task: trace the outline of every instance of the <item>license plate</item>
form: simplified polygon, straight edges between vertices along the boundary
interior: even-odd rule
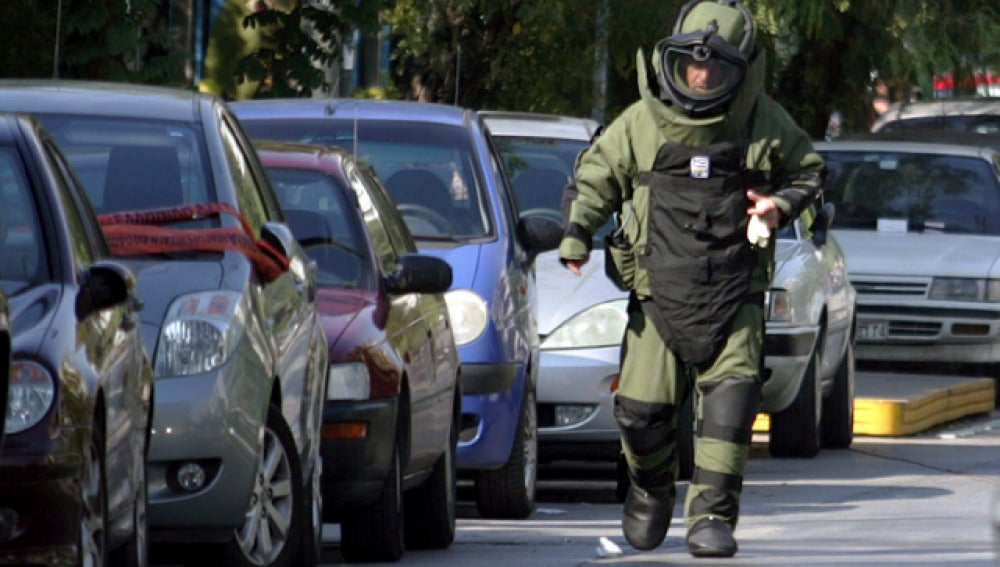
[[[888,338],[888,322],[884,321],[867,321],[863,322],[859,322],[856,331],[856,340],[861,341],[868,341],[883,340]]]

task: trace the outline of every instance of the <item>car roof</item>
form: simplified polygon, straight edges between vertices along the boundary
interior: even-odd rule
[[[880,129],[884,124],[891,121],[942,116],[955,116],[1000,115],[1000,97],[970,97],[962,98],[924,100],[914,102],[902,101],[891,104],[887,111],[878,117],[872,127],[873,132]]]
[[[480,110],[479,114],[485,121],[491,133],[497,136],[518,136],[580,140],[589,141],[598,130],[601,125],[593,119],[550,114],[484,110]]]
[[[274,118],[313,119],[325,117],[344,119],[357,118],[367,120],[394,120],[408,122],[427,122],[464,126],[471,118],[471,110],[460,107],[436,103],[427,103],[393,100],[338,98],[279,98],[242,101],[229,103],[230,107],[240,119],[263,119]]]
[[[914,128],[902,130],[884,131],[872,133],[859,133],[846,136],[838,139],[849,141],[894,141],[912,143],[937,143],[951,145],[959,145],[1000,148],[1000,134],[981,133],[927,128]]]
[[[254,140],[253,144],[265,167],[289,167],[328,170],[339,169],[345,161],[353,160],[353,154],[342,148],[334,146],[267,140]]]
[[[12,80],[0,78],[0,108],[35,113],[146,118],[189,122],[198,120],[198,107],[200,102],[213,99],[214,95],[176,88],[94,81],[35,79]]]
[[[819,151],[864,151],[869,152],[888,151],[904,153],[924,153],[974,157],[998,154],[997,149],[988,144],[966,143],[951,143],[904,140],[874,135],[870,137],[854,139],[841,139],[830,141],[814,142],[814,150]]]

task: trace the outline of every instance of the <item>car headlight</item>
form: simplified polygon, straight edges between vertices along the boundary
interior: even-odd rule
[[[478,338],[485,331],[488,321],[488,311],[486,302],[471,290],[453,290],[443,294],[446,303],[456,345],[463,345],[471,342]]]
[[[362,363],[346,363],[344,364],[330,364],[328,371],[326,400],[364,400],[370,398],[370,376],[366,366]]]
[[[619,299],[592,306],[570,318],[545,338],[539,347],[543,349],[576,348],[591,348],[613,346],[620,346],[628,323],[627,299]]]
[[[4,427],[7,434],[16,434],[33,426],[43,419],[51,407],[55,396],[55,381],[53,377],[45,367],[33,361],[13,361],[10,370],[8,404]]]
[[[769,289],[765,294],[765,308],[766,320],[769,322],[790,322],[792,319],[792,312],[790,299],[790,295],[787,290],[779,289]]]
[[[182,376],[208,372],[222,366],[234,351],[244,333],[248,308],[242,293],[215,291],[197,293],[181,296],[172,303],[164,319],[156,352],[155,377]]]
[[[932,281],[929,293],[929,299],[963,301],[1000,302],[1000,279],[950,278],[934,277]]]

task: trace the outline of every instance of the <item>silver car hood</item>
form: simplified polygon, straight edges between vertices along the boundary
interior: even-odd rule
[[[929,276],[942,275],[973,278],[996,277],[1000,274],[997,263],[1000,252],[1000,237],[951,234],[930,232],[901,232],[849,230],[838,230],[833,233],[844,252],[848,273],[852,275],[871,274],[891,276]]]
[[[547,335],[572,316],[593,305],[616,299],[627,297],[628,294],[617,289],[606,276],[604,270],[604,251],[596,248],[591,254],[590,259],[584,266],[580,277],[575,276],[559,262],[557,249],[539,255],[535,262],[538,296],[538,332],[542,335]]]

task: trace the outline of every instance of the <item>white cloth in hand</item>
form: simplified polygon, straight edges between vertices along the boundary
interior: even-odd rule
[[[760,248],[766,248],[771,234],[770,228],[762,221],[758,215],[751,215],[748,222],[747,231],[747,239],[751,244]]]

